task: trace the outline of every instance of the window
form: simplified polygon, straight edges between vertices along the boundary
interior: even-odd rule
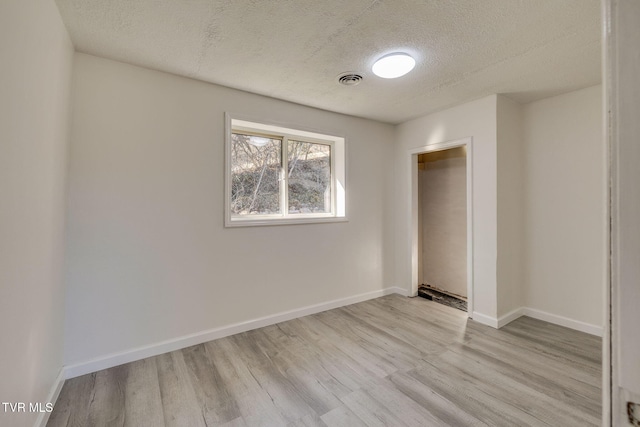
[[[226,213],[225,226],[265,225],[341,221],[346,220],[344,183],[345,147],[344,138],[239,120],[227,117]]]

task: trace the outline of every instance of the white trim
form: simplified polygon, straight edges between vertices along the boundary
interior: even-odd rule
[[[473,320],[481,324],[492,327],[493,328],[498,329],[498,321],[499,320],[494,317],[488,316],[478,312],[473,312],[472,316],[470,316]]]
[[[640,68],[640,60],[637,55],[637,43],[640,38],[637,22],[640,17],[640,1],[604,0],[603,44],[604,48],[603,75],[604,105],[603,109],[605,138],[608,149],[607,163],[608,195],[608,273],[605,298],[605,333],[603,357],[603,426],[629,425],[627,421],[626,401],[640,401],[640,371],[637,361],[640,355],[640,349],[637,344],[638,305],[639,301],[637,291],[639,271],[637,260],[640,253],[640,238],[637,227],[640,204],[637,197],[638,163],[637,139],[640,129],[637,118],[640,107],[640,97],[636,89],[636,77]]]
[[[611,122],[609,113],[612,109],[612,100],[610,96],[613,89],[612,84],[614,80],[611,60],[615,57],[615,53],[612,49],[614,45],[616,29],[611,26],[612,22],[613,6],[612,0],[601,0],[601,14],[602,18],[601,27],[602,51],[602,98],[603,102],[602,115],[602,133],[605,149],[605,155],[602,159],[606,173],[604,179],[606,215],[603,226],[607,248],[603,255],[605,268],[603,280],[604,286],[602,298],[604,303],[603,316],[602,375],[602,426],[610,426],[612,422],[612,384],[618,380],[612,374],[612,359],[611,314],[612,272],[611,257],[613,252],[612,245],[612,230],[610,226],[612,219],[612,189],[614,165],[614,159],[612,155],[613,141],[611,137],[609,127]],[[620,414],[616,412],[616,423]]]
[[[505,314],[497,319],[477,312],[473,312],[473,319],[479,323],[498,329],[503,327],[520,317],[525,316],[544,321],[553,324],[601,337],[603,336],[603,327],[576,320],[528,307],[519,307]]]
[[[313,314],[395,293],[406,295],[406,290],[398,287],[392,287],[364,293],[308,306],[221,327],[195,333],[149,345],[111,354],[101,357],[64,367],[64,377],[68,379],[146,358],[177,350],[221,338],[259,328]]]
[[[501,329],[504,325],[505,326],[515,320],[524,315],[524,307],[519,307],[509,312],[504,315],[499,317],[497,321],[497,327]]]
[[[52,403],[55,405],[65,381],[65,370],[63,367],[59,372],[59,373],[54,382],[45,402],[43,403]],[[45,427],[48,421],[50,416],[50,412],[41,412],[36,420],[34,427]]]
[[[279,217],[267,219],[265,218],[260,219],[246,218],[242,218],[234,219],[224,227],[230,228],[239,227],[266,226],[289,225],[303,224],[324,223],[349,222],[346,217],[326,216],[328,215],[320,216],[307,215],[297,218],[287,217],[285,218]]]
[[[410,197],[409,214],[410,234],[409,238],[411,259],[411,294],[416,295],[418,291],[418,196],[417,168],[416,159],[418,154],[439,151],[459,147],[466,147],[466,190],[467,236],[467,305],[469,318],[474,318],[473,303],[474,276],[473,272],[474,256],[473,250],[474,246],[473,219],[473,137],[468,137],[459,139],[432,144],[410,149],[407,157],[410,164],[406,169],[410,174],[409,179]],[[491,318],[495,321],[497,326],[497,319]],[[480,316],[489,317],[480,314]]]
[[[392,287],[387,288],[387,289],[392,292],[406,297],[414,296],[416,295],[412,295],[410,291],[404,288],[396,286],[394,286]]]
[[[406,297],[411,296],[411,292],[403,287],[393,286],[387,288],[325,302],[254,319],[179,337],[150,345],[112,354],[64,367],[57,379],[47,401],[55,403],[65,380],[127,363],[173,351],[232,335],[317,313],[369,300],[391,294],[398,294]],[[498,319],[477,312],[473,312],[473,320],[477,322],[497,329],[524,315],[530,317],[598,336],[602,336],[602,327],[571,319],[531,308],[521,307],[510,312]],[[42,414],[36,426],[44,426],[49,414]],[[46,416],[43,424],[41,419]]]
[[[550,313],[540,310],[527,307],[523,307],[522,310],[523,315],[536,319],[545,321],[554,324],[601,337],[603,336],[603,327],[576,320]]]

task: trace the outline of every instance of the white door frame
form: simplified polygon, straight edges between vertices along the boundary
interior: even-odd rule
[[[637,90],[637,76],[640,69],[640,58],[637,54],[640,32],[637,23],[640,18],[640,0],[603,0],[603,30],[604,64],[603,69],[605,138],[609,149],[609,182],[610,256],[608,285],[605,297],[605,335],[603,343],[603,425],[610,426],[628,425],[626,401],[640,403],[640,344],[637,339],[638,309],[640,294],[637,290],[640,271],[637,260],[640,255],[640,232],[638,228],[638,216],[640,212],[640,200],[638,196],[637,183],[640,178],[638,140],[640,125],[637,119],[640,108],[640,94]],[[635,418],[640,415],[637,408]]]
[[[420,154],[460,147],[466,147],[466,206],[467,228],[467,309],[468,317],[472,319],[473,309],[473,196],[473,144],[472,137],[459,139],[413,148],[408,151],[410,166],[410,194],[409,209],[411,217],[409,243],[410,241],[411,267],[411,295],[415,296],[418,292],[419,239],[418,232],[418,208],[419,204],[418,191],[418,180],[417,157]]]

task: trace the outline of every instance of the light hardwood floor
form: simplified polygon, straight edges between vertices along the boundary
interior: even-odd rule
[[[516,320],[499,331],[467,319],[466,313],[422,299],[392,295],[255,330],[68,380],[65,384],[47,426],[349,426],[592,426],[600,425],[601,401],[601,339],[596,337],[525,317]]]

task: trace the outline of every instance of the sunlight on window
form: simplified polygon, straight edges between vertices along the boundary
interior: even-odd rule
[[[226,186],[227,190],[225,225],[232,226],[286,224],[313,222],[345,221],[345,143],[344,138],[232,119],[228,117]]]
[[[290,214],[321,213],[331,213],[331,149],[329,145],[310,143],[298,141],[288,141],[288,210]]]
[[[258,214],[267,215],[281,213],[280,199],[279,178],[281,167],[281,160],[282,140],[267,138],[261,138],[259,143],[254,143],[255,137],[232,132],[231,159],[231,177],[232,181],[231,202],[231,211],[233,216],[240,215]]]

